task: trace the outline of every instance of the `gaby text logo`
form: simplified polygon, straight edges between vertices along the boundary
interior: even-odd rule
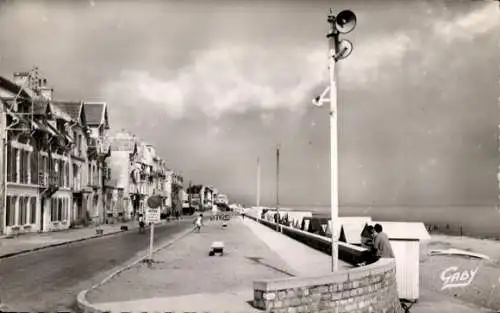
[[[471,270],[459,270],[459,267],[453,266],[446,269],[442,272],[440,277],[443,282],[443,286],[441,290],[458,287],[465,287],[471,284],[479,269],[478,268]]]

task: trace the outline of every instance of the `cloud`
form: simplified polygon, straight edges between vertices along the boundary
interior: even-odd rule
[[[328,48],[326,40],[320,44],[299,47],[292,44],[269,47],[257,43],[240,45],[216,42],[204,49],[190,51],[189,57],[191,61],[183,66],[177,66],[166,76],[161,71],[133,70],[123,70],[118,77],[107,82],[104,87],[108,101],[133,101],[139,103],[152,104],[163,110],[173,119],[180,119],[193,110],[199,111],[212,118],[218,118],[227,114],[240,114],[254,110],[267,112],[285,108],[296,111],[302,111],[309,105],[314,91],[327,83]],[[461,16],[444,22],[442,19],[430,24],[430,31],[410,29],[402,29],[394,33],[376,34],[355,41],[353,53],[346,59],[339,62],[340,88],[356,89],[375,82],[379,84],[392,80],[395,75],[394,71],[401,69],[401,63],[410,51],[418,51],[426,48],[426,42],[437,43],[432,52],[420,53],[423,59],[419,60],[428,64],[436,61],[434,57],[442,48],[459,39],[471,39],[478,35],[489,32],[499,26],[495,10],[486,5]],[[425,73],[415,69],[406,72],[406,76],[416,76],[420,80]],[[429,36],[419,36],[424,32]],[[446,37],[445,43],[440,37]],[[262,122],[269,121],[263,117]]]
[[[441,36],[444,41],[448,43],[457,40],[462,40],[471,41],[476,37],[490,32],[500,27],[500,19],[497,7],[498,4],[491,2],[483,5],[477,9],[448,21],[444,21],[440,20],[435,22],[433,28],[435,34]]]
[[[366,84],[373,81],[377,81],[380,77],[386,73],[385,69],[395,66],[399,63],[409,50],[415,46],[415,42],[410,37],[409,33],[401,31],[394,34],[379,36],[361,41],[358,47],[355,46],[352,53],[347,59],[339,61],[339,71],[342,78],[342,84],[346,83],[354,86],[354,87]]]
[[[211,48],[193,53],[194,62],[181,68],[169,78],[159,77],[148,71],[134,70],[123,70],[117,80],[106,82],[104,89],[108,99],[127,99],[131,101],[145,102],[161,106],[173,118],[182,118],[188,109],[196,108],[211,117],[219,117],[227,113],[243,113],[253,109],[270,110],[282,108],[297,109],[304,98],[310,98],[310,90],[324,79],[325,56],[321,49],[309,48],[284,48],[280,53],[262,47],[249,45],[244,47]]]

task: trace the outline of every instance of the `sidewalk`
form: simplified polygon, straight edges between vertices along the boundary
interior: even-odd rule
[[[72,229],[54,232],[36,233],[24,234],[10,239],[4,237],[0,239],[0,259],[3,258],[19,254],[39,250],[45,248],[88,239],[100,237],[116,233],[121,232],[120,227],[124,225],[128,226],[129,230],[136,228],[138,226],[136,221],[130,221],[125,223],[108,224],[100,225],[100,227],[93,226],[84,228]],[[97,235],[95,230],[99,228],[103,230],[103,235]]]
[[[208,221],[200,233],[192,233],[154,256],[155,262],[150,269],[146,264],[140,264],[126,271],[100,287],[87,293],[87,300],[101,311],[122,312],[140,312],[160,310],[166,311],[231,312],[260,312],[248,303],[253,300],[253,280],[260,279],[286,277],[302,274],[315,275],[324,270],[329,273],[329,257],[306,246],[250,220],[242,221],[240,217],[233,217],[226,228],[222,228],[222,221]],[[225,245],[223,257],[218,255],[210,257],[208,253],[212,241],[223,241]],[[273,251],[279,245],[286,246],[288,250]],[[326,259],[326,266],[317,268],[318,262]],[[298,259],[298,262],[292,262],[292,259]],[[300,253],[303,257],[297,258]],[[309,258],[309,266],[306,265]]]

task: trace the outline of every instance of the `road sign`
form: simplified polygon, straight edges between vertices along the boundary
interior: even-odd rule
[[[152,208],[148,207],[147,209],[146,207],[146,223],[153,223],[153,224],[162,222],[161,221],[161,217],[160,208]]]
[[[150,196],[147,201],[147,205],[151,208],[157,208],[161,206],[161,198],[158,196]]]

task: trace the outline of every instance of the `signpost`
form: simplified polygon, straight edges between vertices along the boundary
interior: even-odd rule
[[[146,223],[151,224],[150,240],[149,257],[149,262],[152,262],[153,243],[154,239],[154,226],[156,223],[160,223],[161,219],[161,214],[160,210],[161,206],[161,198],[157,196],[152,196],[148,198],[147,202],[146,215],[145,219]]]

